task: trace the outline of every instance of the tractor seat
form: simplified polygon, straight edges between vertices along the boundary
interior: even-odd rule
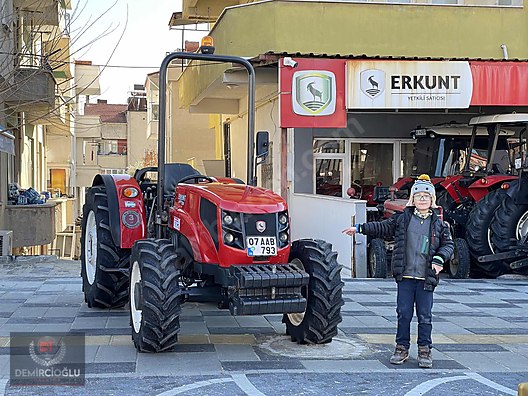
[[[165,168],[164,189],[165,195],[173,196],[175,193],[176,186],[180,180],[187,176],[195,175],[196,174],[201,174],[189,164],[181,163],[165,163]]]

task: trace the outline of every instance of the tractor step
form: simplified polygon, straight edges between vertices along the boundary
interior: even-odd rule
[[[524,247],[519,247],[510,251],[498,253],[482,256],[478,257],[478,262],[482,263],[491,262],[502,260],[514,259],[521,257],[526,256],[528,253]]]
[[[528,267],[528,258],[526,258],[510,263],[510,268],[513,270],[518,270]]]
[[[292,264],[285,264],[283,265],[243,265],[231,267],[231,272],[236,280],[236,286],[240,288],[256,288],[279,287],[299,287],[307,285],[309,280],[309,275],[305,272]]]
[[[229,301],[229,308],[232,315],[254,315],[288,313],[298,313],[306,311],[306,299],[299,295],[281,295],[279,298],[271,299],[261,296],[262,297],[244,297],[236,296]]]

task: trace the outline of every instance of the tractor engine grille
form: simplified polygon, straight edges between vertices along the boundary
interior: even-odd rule
[[[277,220],[277,216],[275,212],[271,214],[243,214],[243,219],[245,230],[246,235],[251,236],[276,236]],[[266,225],[266,229],[262,232],[258,231],[256,226],[257,221],[264,221]]]
[[[246,237],[275,237],[279,249],[285,248],[289,243],[289,220],[287,211],[265,214],[241,213],[222,210],[221,214],[222,228],[222,238],[225,245],[242,250],[247,249],[246,242]]]

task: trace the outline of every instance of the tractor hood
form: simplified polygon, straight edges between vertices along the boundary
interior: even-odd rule
[[[253,213],[272,213],[287,210],[287,205],[283,198],[269,190],[257,187],[239,184],[210,183],[202,185],[189,185],[189,191],[196,189],[198,194],[214,203],[222,209],[236,212]]]

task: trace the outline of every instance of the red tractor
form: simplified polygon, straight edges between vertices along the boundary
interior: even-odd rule
[[[500,133],[489,132],[486,125],[479,124],[477,119],[472,119],[469,125],[452,123],[423,128],[419,127],[411,132],[411,136],[416,140],[412,169],[413,175],[399,180],[389,188],[391,198],[383,202],[382,215],[386,218],[397,212],[402,211],[408,200],[409,191],[416,177],[422,173],[428,174],[437,191],[437,204],[442,207],[444,219],[450,223],[455,240],[455,253],[447,268],[451,278],[468,278],[471,266],[470,250],[466,239],[466,222],[475,201],[479,200],[491,190],[489,196],[493,197],[503,181],[515,179],[515,175],[493,174],[493,171],[505,172],[502,167],[509,168],[508,145],[507,137],[513,135],[515,131],[500,129]],[[372,240],[369,245],[369,268],[373,276],[384,276],[390,260],[383,256],[390,253],[391,243],[383,240]],[[488,163],[493,166],[489,171],[486,167]],[[476,232],[474,226],[471,231]],[[496,160],[499,156],[501,161]]]
[[[490,193],[476,204],[470,215],[467,228],[467,240],[472,248],[472,254],[479,260],[475,263],[486,276],[496,277],[509,272],[528,274],[526,239],[528,234],[528,189],[525,138],[524,134],[528,125],[528,114],[519,114],[513,113],[479,117],[478,123],[494,130],[504,127],[517,130],[519,139],[513,146],[511,153],[513,167],[521,176],[506,180],[501,184],[501,188]]]
[[[437,193],[438,197],[437,203],[443,207],[445,219],[452,225],[453,234],[457,237],[465,238],[470,250],[474,256],[478,256],[480,251],[487,240],[487,229],[493,213],[504,197],[500,188],[502,183],[516,179],[510,157],[510,140],[516,131],[505,129],[499,125],[489,125],[486,120],[491,116],[472,117],[469,124],[472,128],[469,146],[455,155],[459,158],[461,171],[448,174],[444,181],[440,182],[440,188]],[[474,210],[475,204],[482,200],[486,201],[484,205],[478,205],[479,210]]]
[[[123,175],[97,175],[87,193],[83,213],[81,245],[82,276],[85,299],[89,307],[116,308],[129,303],[133,342],[139,352],[157,352],[173,350],[177,343],[181,305],[187,301],[214,301],[234,315],[282,314],[287,333],[294,342],[320,344],[330,342],[337,333],[337,327],[341,320],[342,293],[341,268],[330,244],[320,240],[303,239],[292,242],[288,209],[285,200],[271,191],[256,187],[255,169],[258,161],[267,155],[268,132],[257,133],[256,160],[254,155],[255,73],[250,61],[238,57],[215,55],[208,53],[172,53],[166,56],[160,68],[160,110],[158,156],[158,167],[139,170],[134,177]],[[188,164],[165,164],[166,82],[168,65],[175,59],[236,64],[245,68],[249,75],[248,94],[248,186],[232,179],[217,179],[200,174]]]

